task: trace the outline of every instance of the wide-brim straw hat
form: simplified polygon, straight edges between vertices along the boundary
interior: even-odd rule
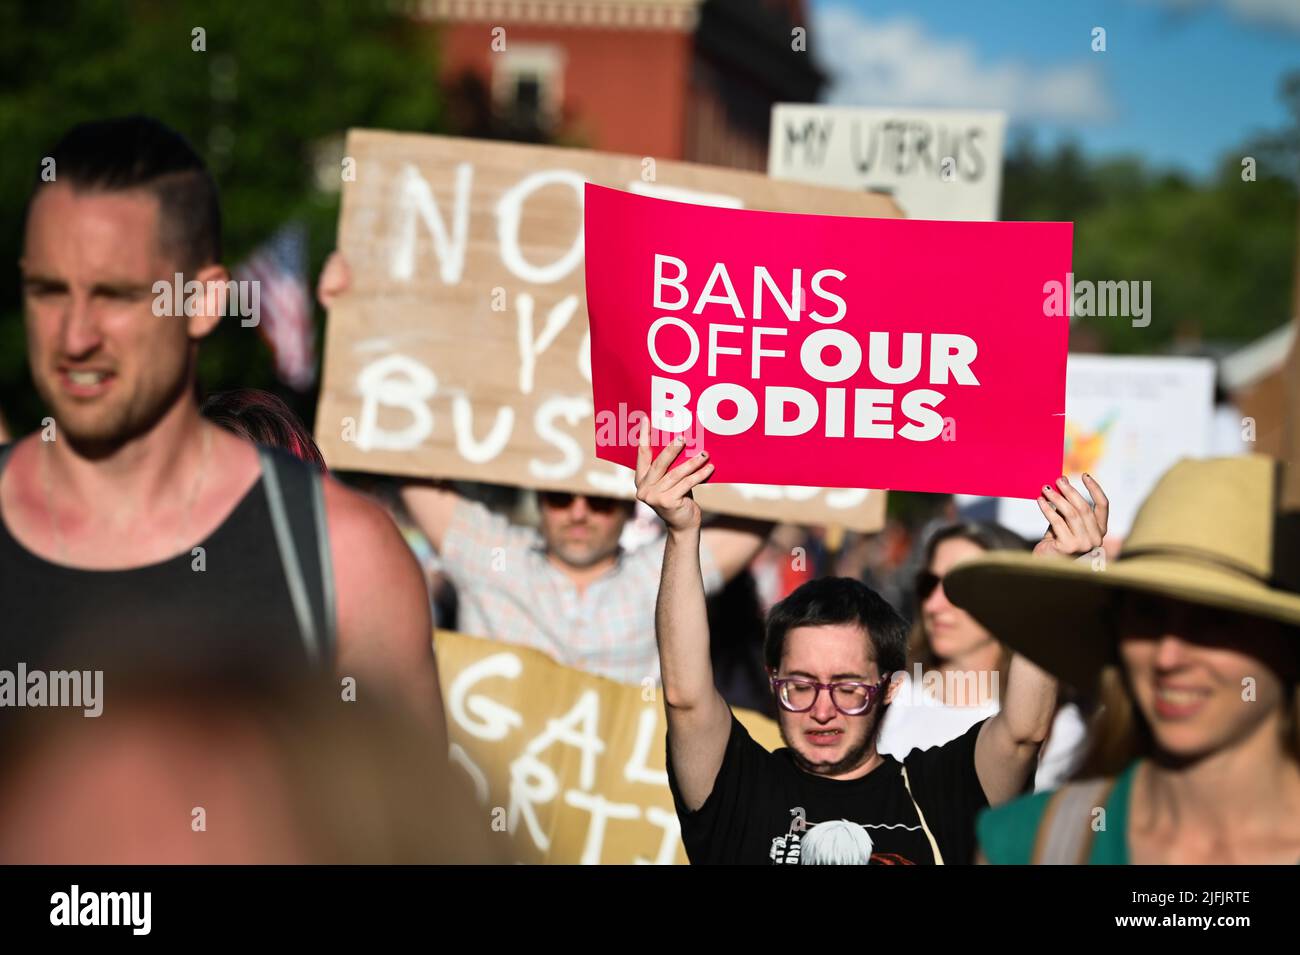
[[[1281,467],[1269,457],[1251,456],[1180,461],[1164,474],[1140,509],[1118,559],[1111,562],[1034,557],[1026,554],[988,553],[951,569],[942,582],[949,601],[966,610],[999,640],[1079,691],[1093,690],[1100,670],[1116,659],[1116,609],[1124,591],[1155,595],[1280,622],[1300,629],[1300,512],[1281,509]]]

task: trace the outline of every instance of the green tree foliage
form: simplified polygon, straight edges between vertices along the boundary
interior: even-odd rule
[[[335,240],[339,193],[317,185],[317,165],[330,161],[321,174],[338,176],[343,132],[351,125],[437,133],[444,125],[436,71],[436,33],[402,16],[395,4],[373,0],[275,0],[271,2],[173,2],[166,0],[12,0],[0,6],[0,138],[6,157],[0,167],[0,289],[0,404],[16,430],[30,427],[41,413],[26,370],[17,263],[21,247],[20,216],[44,153],[70,125],[85,120],[134,113],[153,115],[185,134],[210,163],[222,190],[226,262],[234,265],[290,219],[305,219],[311,230],[313,275]],[[271,356],[254,331],[228,319],[204,348],[201,375],[209,386],[272,385]],[[297,401],[299,411],[310,417],[311,395]],[[202,29],[204,50],[198,51],[195,29]]]
[[[1261,137],[1224,156],[1215,174],[1203,182],[1150,169],[1138,159],[1127,157],[1089,163],[1074,144],[1066,143],[1049,153],[1038,153],[1027,138],[1017,139],[1009,149],[1003,173],[1003,220],[1075,222],[1074,261],[1075,281],[1151,281],[1150,325],[1139,329],[1128,320],[1100,317],[1078,319],[1074,331],[1079,338],[1090,338],[1108,353],[1150,353],[1166,350],[1174,342],[1248,343],[1290,319],[1300,175],[1300,71],[1285,78],[1281,94],[1293,118],[1290,127]],[[1256,161],[1254,182],[1243,179],[1243,161],[1248,156]]]

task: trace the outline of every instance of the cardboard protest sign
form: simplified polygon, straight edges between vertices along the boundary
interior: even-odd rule
[[[887,198],[773,181],[759,174],[581,150],[354,130],[349,133],[345,161],[356,175],[345,182],[337,245],[351,265],[353,285],[330,312],[316,438],[331,467],[403,475],[476,480],[536,488],[632,497],[632,474],[597,460],[593,442],[592,368],[584,293],[584,184],[588,181],[713,205],[879,216],[898,215]],[[719,512],[871,530],[882,524],[884,494],[859,488],[826,492],[800,487],[719,485],[700,495],[703,505]]]
[[[780,214],[689,205],[587,186],[588,291],[596,415],[649,415],[654,448],[684,435],[687,456],[707,449],[716,468],[713,480],[1034,497],[1044,483],[1055,478],[1061,458],[1068,317],[1044,315],[1044,284],[1070,269],[1072,226],[1067,223],[960,223]],[[634,467],[637,440],[597,428],[597,452],[608,460]]]
[[[1065,446],[1061,471],[1079,488],[1082,472],[1096,476],[1110,501],[1108,535],[1126,536],[1138,509],[1161,475],[1182,457],[1207,457],[1211,452],[1215,363],[1207,358],[1141,357],[1077,354],[1069,356],[1066,389]],[[998,509],[998,522],[1033,540],[1042,537],[1047,523],[1034,501],[1002,500]]]
[[[623,685],[561,665],[536,650],[438,630],[435,645],[451,744],[452,764],[467,773],[484,813],[484,825],[513,835],[516,849],[527,861],[567,864],[687,863],[666,775],[666,720],[658,688]],[[737,709],[736,714],[756,741],[771,750],[782,745],[776,723],[758,714]]]
[[[798,104],[778,104],[773,107],[769,147],[768,173],[775,178],[856,189],[874,189],[892,194],[908,218],[990,221],[998,219],[1006,116],[1002,113],[907,108],[903,109],[844,107]]]

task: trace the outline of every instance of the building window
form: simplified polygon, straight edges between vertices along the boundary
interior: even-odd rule
[[[538,45],[518,44],[494,56],[492,84],[494,105],[500,118],[517,133],[526,137],[530,133],[542,136],[552,133],[559,124],[562,109],[564,53],[562,48],[554,45]]]

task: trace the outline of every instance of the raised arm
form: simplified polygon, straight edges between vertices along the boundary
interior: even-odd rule
[[[1035,768],[1040,748],[1050,729],[1056,705],[1057,683],[1052,677],[1019,654],[1014,654],[1010,663],[1000,711],[985,723],[976,742],[975,757],[977,775],[990,805],[996,805],[1009,800],[1020,794]]]
[[[703,545],[709,552],[724,581],[730,581],[748,567],[765,543],[774,525],[768,522],[730,517],[718,517],[702,530],[701,537]]]
[[[1018,653],[1011,659],[1000,712],[985,723],[976,742],[975,758],[977,774],[990,805],[1007,801],[1020,793],[1036,767],[1039,751],[1050,730],[1056,709],[1057,681]],[[1102,545],[1108,523],[1108,501],[1099,484],[1089,474],[1082,477],[1095,503],[1091,505],[1062,477],[1055,488],[1045,487],[1037,502],[1049,522],[1049,529],[1034,550],[1035,555],[1049,560],[1067,556],[1086,558]]]
[[[456,508],[463,498],[448,486],[432,482],[406,482],[401,489],[401,498],[409,513],[440,555],[443,551],[445,537],[454,517]]]
[[[723,759],[730,731],[731,712],[713,684],[705,596],[699,554],[701,538],[701,512],[691,489],[708,478],[715,468],[704,452],[669,470],[684,446],[680,439],[667,446],[652,462],[647,428],[643,428],[636,475],[637,497],[651,506],[668,525],[656,611],[656,629],[668,730],[669,756],[684,804],[692,811],[699,809],[710,795]]]

